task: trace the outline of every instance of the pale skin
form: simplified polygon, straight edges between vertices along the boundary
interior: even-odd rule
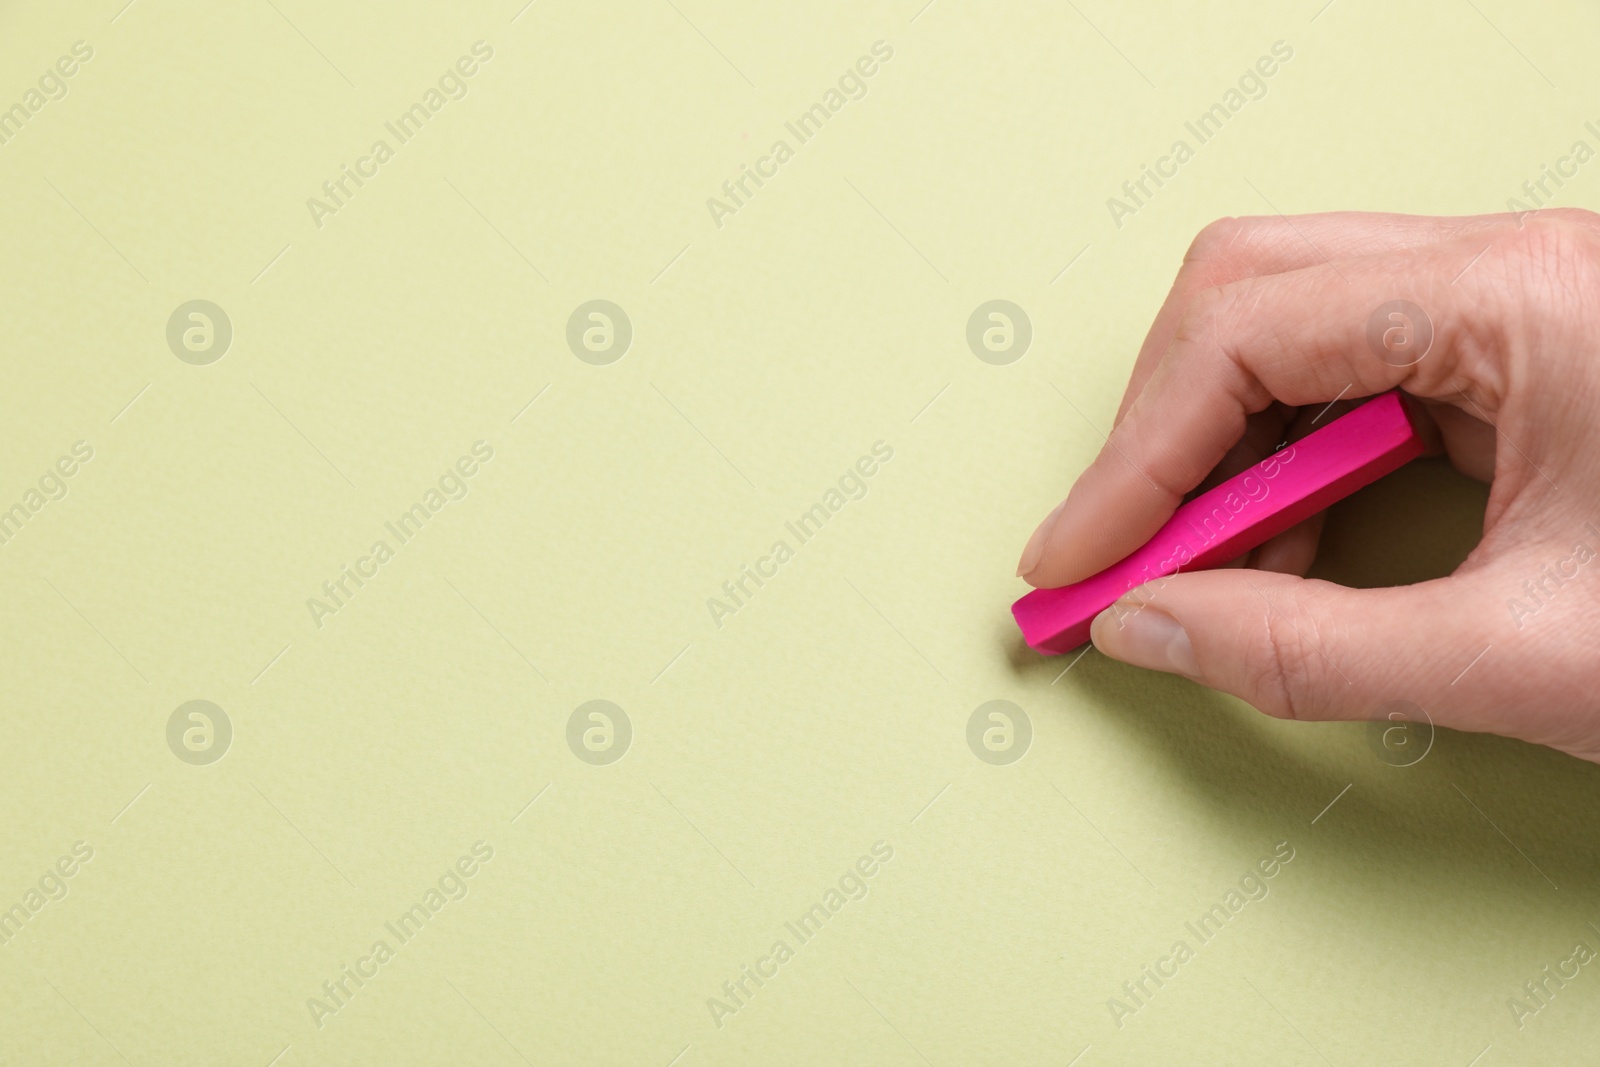
[[[1269,715],[1302,720],[1365,720],[1398,701],[1415,704],[1439,726],[1509,735],[1600,763],[1600,558],[1579,564],[1576,544],[1600,545],[1600,468],[1600,215],[1575,209],[1449,218],[1352,213],[1220,220],[1196,238],[1142,346],[1107,444],[1029,540],[1018,573],[1037,588],[1067,585],[1109,566],[1147,541],[1192,489],[1243,469],[1307,430],[1325,406],[1398,388],[1419,401],[1425,438],[1462,472],[1491,485],[1482,540],[1453,575],[1411,586],[1358,590],[1303,577],[1316,553],[1322,522],[1314,518],[1256,549],[1240,567],[1180,575],[1135,590],[1093,622],[1092,641],[1101,652],[1134,665],[1176,673],[1242,698]],[[1393,366],[1367,342],[1368,321],[1374,310],[1397,299],[1424,309],[1434,332],[1428,353],[1411,366]],[[1528,581],[1544,582],[1538,610],[1520,615],[1509,602],[1532,606]]]

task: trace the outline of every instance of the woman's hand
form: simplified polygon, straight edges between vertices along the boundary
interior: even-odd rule
[[[1133,664],[1182,674],[1243,698],[1269,714],[1296,719],[1365,719],[1397,701],[1417,704],[1437,725],[1511,735],[1600,762],[1600,215],[1553,210],[1527,214],[1456,218],[1339,214],[1218,221],[1199,234],[1143,346],[1108,443],[1028,543],[1018,573],[1039,588],[1071,584],[1112,564],[1149,539],[1190,491],[1240,471],[1337,412],[1325,407],[1398,387],[1424,403],[1426,431],[1462,472],[1492,483],[1482,541],[1453,576],[1405,587],[1356,590],[1301,577],[1314,555],[1321,522],[1309,521],[1255,550],[1245,568],[1183,574],[1135,590],[1095,620],[1092,639],[1101,652]]]

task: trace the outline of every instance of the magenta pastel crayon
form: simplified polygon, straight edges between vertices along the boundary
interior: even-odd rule
[[[1016,601],[1011,609],[1027,643],[1037,651],[1052,655],[1066,652],[1088,642],[1093,618],[1135,587],[1179,572],[1215,568],[1234,559],[1419,456],[1424,446],[1398,392],[1383,394],[1182,505],[1147,543],[1111,567],[1077,583],[1060,588],[1034,590]]]

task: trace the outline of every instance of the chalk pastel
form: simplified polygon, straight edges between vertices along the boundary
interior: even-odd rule
[[[1135,587],[1178,573],[1217,567],[1236,558],[1422,454],[1423,444],[1399,393],[1389,392],[1378,396],[1179,507],[1147,543],[1111,567],[1077,583],[1059,588],[1034,590],[1013,603],[1012,612],[1029,646],[1052,656],[1087,643],[1093,618]]]

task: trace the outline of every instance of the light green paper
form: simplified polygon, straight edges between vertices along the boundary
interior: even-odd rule
[[[1595,132],[1594,13],[1579,4],[1416,7],[1351,0],[1267,10],[920,2],[778,9],[709,3],[109,3],[10,5],[0,16],[0,107],[19,101],[80,40],[94,53],[0,148],[6,388],[0,391],[0,509],[20,502],[79,440],[94,451],[0,550],[7,721],[0,902],[28,913],[0,951],[0,1060],[22,1063],[1080,1064],[1575,1063],[1592,1054],[1600,976],[1588,966],[1520,1029],[1507,1002],[1583,943],[1600,950],[1595,767],[1510,741],[1446,734],[1410,769],[1381,763],[1363,726],[1284,724],[1184,682],[1089,657],[1042,660],[1021,647],[1008,613],[1021,544],[1098,448],[1140,341],[1194,232],[1215,216],[1355,208],[1434,213],[1494,212]],[[1324,573],[1357,583],[1405,581],[1445,571],[1472,546],[1483,490],[1418,465],[1336,511]],[[1020,360],[995,366],[968,349],[968,316],[996,298],[1024,308],[1033,336]],[[987,763],[967,743],[973,710],[998,699],[1025,709],[1032,737],[1020,761]],[[195,699],[221,707],[233,733],[216,763],[187,763],[169,746],[169,719]],[[632,341],[611,364],[568,350],[569,317],[593,299],[625,309]],[[223,308],[233,336],[220,360],[168,348],[168,318],[193,299]],[[1278,43],[1294,53],[1204,145],[1186,129]],[[1186,930],[1283,842],[1294,856],[1204,945]],[[387,130],[482,41],[490,56],[405,140]],[[1159,960],[1173,974],[1129,1015],[1107,1003]],[[1149,164],[1173,173],[1130,214],[1107,206]],[[204,759],[220,723],[183,715],[170,735]],[[27,895],[64,856],[66,896],[27,912]],[[1596,202],[1587,164],[1554,199]],[[403,540],[387,528],[417,503],[428,518]],[[429,916],[404,942],[388,928],[416,905]],[[742,166],[766,172],[725,211]],[[829,114],[798,136],[786,127],[819,103]],[[480,440],[494,455],[444,482]],[[618,322],[579,318],[601,349]],[[872,76],[839,83],[881,41]],[[817,504],[827,521],[790,531]]]

